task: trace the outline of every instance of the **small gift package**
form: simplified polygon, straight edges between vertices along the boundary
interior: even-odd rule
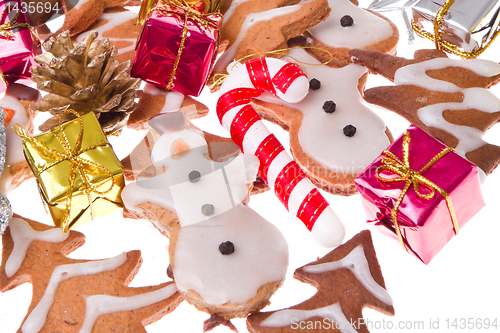
[[[475,58],[487,48],[493,41],[500,31],[500,18],[499,14],[500,4],[500,0],[420,0],[412,7],[413,15],[413,28],[420,35],[434,41],[438,48],[458,55],[465,58]]]
[[[22,10],[21,0],[12,0],[8,1],[0,1],[0,79],[4,82],[12,82],[18,79],[31,78],[30,66],[36,65],[34,61],[34,56],[41,53],[40,42],[33,29],[28,23],[27,18]]]
[[[220,29],[222,22],[222,17],[219,13],[203,12],[214,6],[197,1],[189,3],[183,0],[160,0],[155,4],[156,0],[144,0],[140,15],[148,15],[136,45],[136,53],[132,64],[131,75],[158,86],[188,95],[199,96],[208,78],[215,60]],[[148,12],[148,6],[153,8]]]
[[[93,112],[80,116],[75,113],[77,118],[63,124],[48,132],[32,137],[23,129],[17,125],[15,129],[18,135],[23,138],[23,145],[25,156],[37,180],[39,190],[44,201],[47,205],[56,226],[61,227],[65,231],[74,226],[78,226],[97,216],[101,216],[122,207],[121,192],[124,186],[123,167],[116,157],[103,132]]]
[[[361,195],[368,221],[384,232],[399,240],[404,248],[415,255],[426,265],[460,229],[473,216],[484,206],[477,167],[417,127],[412,125],[405,133],[392,144],[362,173],[355,179],[356,187]]]

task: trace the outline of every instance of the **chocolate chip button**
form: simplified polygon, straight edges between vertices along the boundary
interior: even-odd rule
[[[336,109],[336,104],[332,101],[325,101],[323,105],[323,110],[327,113],[333,113]]]
[[[219,245],[219,250],[222,255],[229,255],[233,253],[234,253],[234,245],[232,242],[228,241],[224,242]]]
[[[341,26],[344,27],[352,26],[354,22],[352,17],[348,15],[344,15],[340,20]]]
[[[206,216],[210,216],[214,214],[214,206],[211,204],[204,204],[202,207],[202,214]]]
[[[191,183],[195,183],[199,181],[201,177],[201,173],[195,169],[188,174],[188,178]]]
[[[318,79],[314,78],[310,80],[309,85],[310,89],[313,90],[317,90],[321,87],[321,83]]]
[[[346,137],[351,137],[355,135],[356,131],[356,127],[355,127],[352,125],[348,125],[344,127],[343,130],[344,135],[348,136]]]

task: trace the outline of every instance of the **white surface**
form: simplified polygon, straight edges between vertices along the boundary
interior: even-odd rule
[[[388,290],[394,301],[396,316],[389,317],[368,309],[363,310],[364,319],[371,322],[369,328],[372,333],[393,332],[500,332],[500,275],[499,264],[500,244],[498,240],[500,233],[500,170],[496,170],[493,174],[488,176],[483,186],[483,193],[487,206],[475,216],[447,246],[426,266],[413,256],[406,254],[397,242],[387,238],[376,230],[372,230],[374,243]],[[141,249],[144,262],[141,269],[130,286],[138,286],[162,283],[169,280],[166,274],[168,263],[167,247],[168,239],[163,236],[147,221],[121,219],[121,211],[89,223],[77,229],[86,235],[87,241],[83,247],[71,254],[71,258],[100,259],[115,256],[124,251]],[[251,198],[250,206],[280,229],[289,243],[290,251],[289,273],[285,283],[271,299],[271,305],[264,310],[277,310],[300,303],[314,294],[314,288],[294,280],[292,276],[293,270],[329,252],[318,247],[307,237],[307,233],[298,221],[289,215],[272,193],[268,192]],[[159,321],[147,327],[147,332],[170,333],[202,332],[202,325],[207,316],[184,301],[176,310]],[[31,285],[26,284],[0,296],[0,332],[5,333],[16,332],[30,303]],[[340,197],[323,193],[337,214],[346,224],[346,240],[362,230],[371,228],[366,224],[359,196]],[[45,213],[33,179],[9,195],[15,212],[51,225],[50,217]],[[411,46],[406,45],[406,34],[401,15],[388,13],[400,27],[401,40],[398,55],[410,58],[416,48],[433,47],[432,43],[417,38],[418,44]],[[112,139],[112,143],[119,157],[125,156],[133,145],[123,140],[128,137],[130,142],[139,140],[140,134],[126,129],[121,137]],[[393,113],[376,109],[397,138],[409,124]],[[472,322],[497,319],[498,329],[446,328],[457,318],[459,326],[462,317],[468,324],[469,318]],[[194,123],[199,127],[226,136],[224,129],[220,126],[212,109],[211,115]],[[497,41],[481,58],[500,61],[500,41]],[[500,145],[500,129],[497,125],[491,129],[484,139]],[[288,141],[288,135],[276,126],[269,126],[285,146]],[[245,319],[234,319],[234,323],[240,332],[246,332]],[[368,85],[390,84],[385,80],[370,76]],[[212,332],[220,333],[232,331],[224,327],[218,327]],[[492,91],[500,97],[500,87],[493,87]],[[361,1],[366,7],[370,1]]]

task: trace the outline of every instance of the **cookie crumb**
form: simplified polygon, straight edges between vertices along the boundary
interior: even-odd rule
[[[321,87],[321,83],[318,79],[314,78],[310,80],[309,85],[310,89],[313,90],[317,90]]]
[[[336,109],[336,105],[333,101],[329,100],[331,101],[325,101],[323,105],[323,110],[327,113],[333,113]]]
[[[340,19],[340,23],[342,27],[345,27],[352,26],[354,22],[353,18],[349,15],[345,15]]]
[[[234,253],[234,245],[232,242],[228,241],[224,242],[219,245],[219,250],[222,255],[229,255],[233,253]]]
[[[343,128],[343,132],[345,136],[350,137],[354,136],[356,132],[356,127],[355,127],[352,125],[348,125]]]

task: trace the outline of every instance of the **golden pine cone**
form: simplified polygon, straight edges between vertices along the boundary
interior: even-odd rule
[[[71,109],[82,115],[93,111],[100,122],[104,132],[108,135],[117,131],[126,124],[126,118],[137,106],[136,100],[143,92],[138,89],[140,85],[140,79],[130,77],[130,62],[119,63],[115,59],[117,52],[115,47],[111,45],[108,38],[97,39],[98,33],[94,31],[90,32],[81,43],[72,43],[69,31],[64,31],[55,38],[51,38],[42,45],[46,52],[35,57],[35,61],[42,66],[31,66],[32,80],[37,83],[37,89],[48,92],[41,101],[33,104],[31,108],[37,111],[47,111],[54,116],[40,126],[40,130],[45,131],[59,125],[61,115],[66,109]],[[73,116],[69,113],[63,121],[70,120]]]

